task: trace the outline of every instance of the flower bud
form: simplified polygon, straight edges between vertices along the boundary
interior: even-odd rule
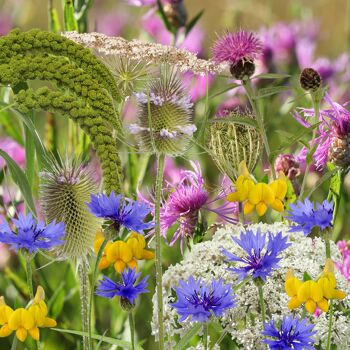
[[[344,167],[344,168],[350,165],[350,134],[346,135],[342,136],[344,137],[335,137],[332,141],[329,148],[328,153],[328,161],[339,167]]]
[[[232,75],[235,79],[242,80],[247,80],[254,74],[255,70],[255,66],[254,62],[245,60],[242,59],[235,64],[230,65],[230,71]]]
[[[123,310],[127,312],[131,312],[134,309],[135,305],[130,302],[128,298],[125,298],[121,297],[120,300],[120,305]]]
[[[307,91],[315,92],[321,87],[322,81],[320,74],[315,70],[312,68],[304,68],[300,76],[300,84],[303,89]]]
[[[275,169],[276,173],[283,172],[285,176],[286,176],[291,180],[293,180],[300,175],[300,167],[299,163],[294,156],[295,155],[289,154],[281,154],[276,158],[275,163]]]
[[[163,6],[164,12],[169,22],[177,29],[185,26],[188,18],[187,11],[182,0],[170,0]]]

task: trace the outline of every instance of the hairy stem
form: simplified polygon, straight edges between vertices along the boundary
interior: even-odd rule
[[[80,288],[81,310],[82,328],[82,332],[86,333],[90,335],[92,333],[89,329],[90,324],[89,321],[89,285],[88,268],[88,264],[84,261],[80,261],[78,268],[78,272],[80,284]],[[91,350],[89,336],[83,335],[83,350]]]
[[[32,258],[29,254],[25,257],[26,261],[26,275],[27,283],[29,294],[30,299],[33,300],[34,298],[33,284],[32,277],[33,275],[31,261],[32,263]]]
[[[203,331],[204,345],[204,349],[207,350],[208,350],[208,322],[207,322],[203,324]]]
[[[130,311],[129,314],[129,322],[131,338],[132,350],[135,350],[135,326],[134,319],[132,311]]]
[[[331,235],[330,231],[326,230],[324,236],[325,242],[326,254],[326,258],[331,258],[330,240],[330,235]]]
[[[158,307],[158,326],[159,346],[159,350],[164,350],[164,334],[163,311],[163,303],[162,280],[162,273],[161,250],[160,220],[160,212],[161,194],[163,178],[164,166],[164,156],[165,155],[161,154],[157,156],[157,175],[156,182],[155,205],[155,239],[156,243],[155,254],[156,276],[157,303]]]
[[[264,119],[260,112],[255,99],[254,98],[254,91],[251,84],[250,80],[248,79],[249,80],[244,80],[242,81],[242,85],[244,86],[247,96],[252,107],[255,115],[259,130],[261,134],[263,141],[266,154],[268,160],[272,175],[273,179],[277,178],[276,177],[274,166],[271,162],[270,156],[271,154],[270,148],[265,128],[264,123]]]
[[[259,303],[260,301],[261,312],[262,320],[263,324],[264,324],[266,320],[265,307],[263,292],[263,288],[262,285],[258,285]]]
[[[326,350],[330,350],[331,348],[331,341],[332,327],[333,309],[333,300],[330,301],[329,317],[329,321],[328,334],[327,341]]]

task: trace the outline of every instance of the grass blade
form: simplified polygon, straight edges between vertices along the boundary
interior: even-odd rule
[[[185,348],[185,347],[192,338],[194,336],[198,333],[202,326],[200,323],[197,323],[183,336],[174,348],[174,350],[181,350]]]

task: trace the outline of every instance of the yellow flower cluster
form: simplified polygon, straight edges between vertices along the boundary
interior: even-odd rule
[[[150,260],[154,258],[154,252],[145,249],[146,243],[144,236],[133,231],[126,241],[126,242],[119,240],[115,242],[109,241],[108,242],[105,247],[99,265],[99,269],[103,270],[111,265],[113,265],[116,272],[120,273],[127,267],[134,269],[134,268],[138,268],[137,260]],[[98,254],[99,251],[105,238],[102,232],[98,232],[95,239],[94,248],[95,253]]]
[[[287,183],[284,177],[280,177],[269,184],[263,183],[255,183],[249,173],[244,161],[239,164],[240,174],[235,184],[236,191],[227,196],[227,200],[233,202],[245,202],[244,207],[244,214],[249,214],[255,209],[258,215],[261,216],[265,214],[269,206],[278,212],[282,212],[284,209],[284,205],[283,200],[287,192]]]
[[[295,309],[304,304],[307,311],[312,314],[315,312],[317,305],[322,311],[327,312],[329,305],[328,301],[331,299],[344,299],[346,295],[343,291],[336,289],[336,279],[334,273],[334,265],[332,259],[327,259],[324,270],[316,282],[312,280],[310,280],[303,282],[295,277],[292,270],[288,271],[285,283],[285,288],[286,292],[291,299],[288,304],[289,309]]]
[[[40,336],[40,332],[39,328],[46,328],[55,327],[57,323],[54,319],[47,317],[48,311],[46,303],[44,302],[45,294],[43,288],[39,285],[34,299],[28,309],[20,308],[14,310],[6,304],[4,298],[0,296],[0,337],[6,337],[10,335],[15,331],[18,339],[23,342],[27,339],[28,334],[35,340],[39,340]]]

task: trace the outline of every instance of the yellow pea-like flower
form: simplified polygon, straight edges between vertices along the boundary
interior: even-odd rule
[[[269,184],[269,185],[273,192],[275,197],[273,202],[271,203],[271,207],[275,210],[279,212],[280,212],[284,211],[284,207],[283,200],[285,197],[287,193],[288,188],[287,183],[283,177],[282,177],[278,179]]]
[[[16,331],[16,335],[19,340],[23,342],[25,341],[27,337],[29,332],[31,336],[35,336],[34,340],[38,340],[40,338],[36,338],[37,334],[35,329],[36,328],[35,320],[32,314],[27,310],[23,308],[20,308],[15,310],[12,314],[9,319],[8,326],[11,331]]]
[[[117,272],[120,273],[128,266],[132,269],[137,268],[137,262],[133,259],[133,255],[131,250],[129,246],[123,241],[117,241],[112,243],[106,251],[106,257],[107,261],[114,264],[114,267]]]
[[[146,246],[146,241],[143,235],[135,232],[133,232],[130,236],[127,241],[127,243],[131,249],[134,257],[138,260],[143,260],[141,259],[150,260],[154,258],[154,252],[144,249]]]
[[[0,327],[1,325],[0,332],[0,337],[6,337],[12,333],[12,330],[9,328],[8,323],[9,319],[13,313],[14,311],[12,308],[7,305],[6,305],[5,301],[3,297],[0,297]]]
[[[244,206],[244,214],[248,214],[255,209],[258,215],[261,216],[265,214],[267,210],[268,206],[272,204],[275,198],[274,194],[271,188],[267,184],[263,183],[259,183],[251,187],[248,196],[248,200]]]
[[[108,241],[105,247],[100,260],[98,267],[101,271],[102,270],[109,267],[111,263],[107,260],[106,255],[107,250],[108,250],[112,243],[111,241]],[[97,255],[103,243],[105,238],[102,232],[100,231],[99,230],[96,234],[95,240],[94,243],[94,251],[96,255]]]
[[[315,282],[311,280],[309,280],[305,282],[298,288],[298,292],[297,294],[298,300],[305,304],[305,307],[308,312],[312,314],[316,311],[316,307],[320,302],[322,306],[323,304],[323,292],[319,285]]]

